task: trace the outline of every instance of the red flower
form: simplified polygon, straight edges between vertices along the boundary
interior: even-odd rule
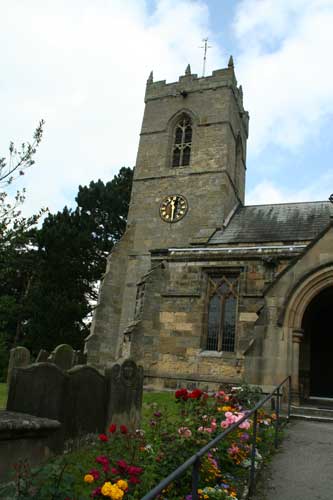
[[[100,475],[99,471],[95,469],[91,469],[89,472],[89,474],[91,474],[94,478],[94,480],[98,480],[100,476]]]
[[[127,471],[129,475],[133,476],[141,474],[143,471],[144,470],[140,467],[133,466],[129,466]]]
[[[111,424],[109,428],[109,432],[112,433],[114,433],[115,432],[117,427],[116,424],[112,423]]]
[[[141,480],[135,476],[132,476],[131,478],[130,476],[129,483],[133,484],[137,484],[141,482]]]
[[[96,458],[96,462],[101,464],[104,465],[108,465],[109,463],[109,459],[105,456],[97,456]]]
[[[115,475],[118,475],[119,473],[118,469],[117,469],[114,467],[111,468],[111,473]]]
[[[194,399],[200,399],[201,395],[202,397],[203,392],[202,390],[197,388],[198,389],[194,389],[188,396],[189,398]]]
[[[101,434],[100,433],[99,438],[102,442],[107,442],[108,440],[108,436],[105,434]]]
[[[128,429],[126,425],[120,425],[120,430],[122,434],[126,434],[128,433]]]
[[[176,391],[175,394],[176,399],[181,399],[185,401],[187,401],[187,400],[189,396],[187,389],[183,388]]]
[[[101,487],[96,488],[95,490],[93,490],[91,495],[93,496],[91,497],[97,497],[101,495]]]
[[[126,461],[124,460],[121,460],[117,461],[117,466],[121,469],[125,471],[129,470],[128,469],[128,465]]]

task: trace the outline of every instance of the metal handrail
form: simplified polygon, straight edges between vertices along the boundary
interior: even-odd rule
[[[274,447],[278,448],[278,435],[280,419],[280,400],[282,395],[280,389],[288,380],[288,402],[287,419],[290,420],[291,400],[291,376],[288,376],[270,393],[256,404],[251,410],[247,410],[245,416],[233,424],[226,430],[220,434],[208,443],[176,469],[164,479],[140,500],[153,500],[159,494],[173,481],[183,474],[188,468],[192,466],[192,500],[199,500],[198,487],[200,463],[200,459],[212,448],[216,446],[219,442],[243,422],[254,414],[253,423],[252,443],[251,454],[251,462],[249,482],[249,486],[250,494],[254,492],[255,467],[257,424],[258,410],[271,399],[276,395],[276,410]]]

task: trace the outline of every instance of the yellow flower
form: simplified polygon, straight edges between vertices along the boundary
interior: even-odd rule
[[[117,484],[113,484],[110,482],[106,482],[103,486],[101,490],[102,495],[110,497],[113,500],[122,500],[122,499],[124,495],[124,491],[117,486]],[[126,481],[121,481],[124,483],[127,485]]]
[[[93,475],[89,474],[86,474],[84,477],[84,482],[88,483],[92,483],[94,480],[94,479]]]
[[[125,480],[121,480],[121,479],[117,481],[116,486],[122,490],[124,491],[128,489],[128,484]]]
[[[101,490],[101,492],[103,496],[110,496],[110,495],[112,491],[112,486],[111,482],[106,482],[103,486]]]
[[[115,485],[112,486],[112,491],[110,495],[110,498],[113,500],[122,500],[122,499],[124,495],[124,491],[117,486]]]

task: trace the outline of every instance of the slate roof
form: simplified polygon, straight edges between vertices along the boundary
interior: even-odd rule
[[[226,228],[215,233],[209,241],[209,244],[227,244],[238,243],[253,242],[302,241],[308,241],[314,239],[328,224],[333,213],[333,204],[328,201],[312,202],[243,206],[239,207]]]

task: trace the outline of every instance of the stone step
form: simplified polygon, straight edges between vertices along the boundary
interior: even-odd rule
[[[310,406],[291,406],[291,417],[296,418],[310,420],[324,421],[326,422],[333,421],[333,409],[322,408],[308,405]]]

